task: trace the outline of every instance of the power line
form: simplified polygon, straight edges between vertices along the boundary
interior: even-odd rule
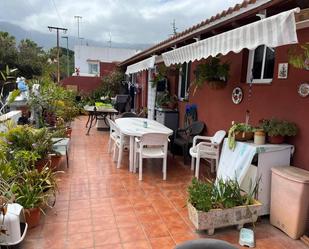
[[[64,26],[63,21],[58,11],[58,9],[54,1],[55,0],[51,0],[52,3],[55,9],[57,15],[59,19],[62,26]]]

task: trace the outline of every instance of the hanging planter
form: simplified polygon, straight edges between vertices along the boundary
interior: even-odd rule
[[[208,85],[209,85],[211,89],[217,90],[225,88],[227,84],[227,82],[223,80],[210,80],[212,81],[208,81]]]
[[[230,65],[227,63],[220,63],[220,59],[217,57],[211,57],[206,63],[200,64],[197,67],[195,71],[195,76],[196,78],[194,82],[194,86],[195,86],[193,94],[194,95],[197,89],[198,88],[202,88],[204,85],[206,81],[208,85],[209,85],[211,89],[223,89],[227,84],[227,80],[229,75]]]
[[[296,68],[301,69],[309,70],[309,43],[307,43],[305,44],[300,46],[301,52],[297,52],[296,49],[290,49],[288,52],[289,60],[289,64]]]

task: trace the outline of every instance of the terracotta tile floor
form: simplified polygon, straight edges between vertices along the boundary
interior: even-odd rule
[[[108,132],[92,130],[89,136],[85,135],[85,129],[86,117],[82,117],[74,123],[70,152],[70,168],[66,169],[64,161],[62,167],[65,173],[61,175],[60,192],[54,209],[47,211],[39,226],[29,231],[25,240],[19,247],[23,249],[89,249],[93,248],[98,249],[142,249],[146,248],[165,249],[173,248],[177,244],[187,240],[208,236],[202,233],[196,233],[188,218],[185,205],[186,201],[186,187],[192,176],[189,166],[185,166],[179,161],[169,158],[167,181],[162,181],[162,174],[159,162],[151,160],[146,163],[142,182],[138,181],[137,175],[128,172],[128,155],[125,155],[121,168],[117,170],[107,151]],[[306,248],[301,242],[292,240],[283,233],[269,224],[267,219],[262,219],[256,224],[255,231],[258,249],[275,248],[285,249],[290,248],[300,249]],[[215,235],[210,237],[225,240],[237,245],[239,233],[234,226],[226,229],[219,229],[215,231]]]

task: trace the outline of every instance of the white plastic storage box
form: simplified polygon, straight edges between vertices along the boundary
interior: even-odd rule
[[[283,231],[293,239],[297,239],[303,235],[308,227],[309,223],[309,171],[291,166],[286,166],[284,167],[276,167],[272,168],[271,191],[270,223]]]

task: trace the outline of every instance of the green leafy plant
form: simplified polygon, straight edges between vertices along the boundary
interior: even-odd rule
[[[41,208],[48,204],[48,200],[50,197],[54,197],[58,188],[56,176],[57,172],[53,172],[50,168],[45,166],[40,172],[36,169],[31,170],[27,169],[17,178],[16,182],[13,187],[13,191],[16,196],[16,202],[23,206],[23,207],[27,209],[34,208]]]
[[[195,86],[193,94],[195,94],[197,88],[202,88],[204,85],[206,81],[210,86],[211,87],[215,89],[224,87],[226,84],[227,80],[229,76],[230,65],[227,63],[220,63],[220,59],[217,57],[211,57],[206,63],[200,64],[196,67],[195,73],[195,77],[194,86]]]
[[[6,181],[2,178],[0,178],[0,216],[2,212],[2,214],[5,214],[6,212],[6,210],[5,210],[8,203],[10,203],[14,201],[15,197],[12,191],[12,183]]]
[[[156,106],[159,107],[170,107],[174,108],[177,103],[178,99],[176,95],[172,95],[167,91],[165,91],[165,92],[159,95],[159,94],[157,95],[156,102]]]
[[[228,144],[230,149],[234,150],[236,145],[236,141],[235,137],[238,133],[243,132],[253,132],[254,130],[254,129],[251,125],[243,123],[233,123],[233,124],[230,128],[228,134]]]
[[[298,129],[295,123],[286,121],[287,120],[281,120],[274,118],[270,119],[264,119],[260,122],[261,124],[261,128],[270,136],[293,136],[297,135]]]
[[[15,160],[15,162],[19,162],[23,165],[33,162],[33,160],[38,159],[43,159],[47,158],[47,155],[52,152],[53,140],[52,142],[53,133],[48,130],[50,129],[44,128],[37,129],[29,126],[18,126],[10,129],[2,135],[6,141],[6,145],[10,153],[9,160]]]
[[[160,64],[157,68],[157,72],[153,74],[152,81],[151,80],[151,85],[154,89],[157,86],[158,82],[165,80],[166,80],[167,76],[168,69],[164,64]]]
[[[71,90],[68,90],[61,86],[49,80],[35,79],[29,83],[30,88],[35,84],[41,85],[40,86],[39,94],[34,92],[30,92],[30,96],[28,102],[29,107],[39,113],[39,120],[37,126],[38,127],[49,125],[54,126],[57,118],[62,118],[66,123],[70,124],[79,113],[79,109],[75,99],[77,93]]]
[[[208,211],[212,208],[212,202],[211,198],[212,194],[212,184],[208,182],[206,183],[200,181],[195,178],[193,178],[191,183],[192,184],[188,186],[188,201],[197,209],[201,211],[207,212]]]
[[[109,98],[113,97],[117,94],[119,94],[122,87],[122,82],[124,81],[125,77],[124,73],[118,70],[115,70],[110,73],[102,78],[102,84],[99,90],[98,90],[99,95],[98,97],[106,96]]]
[[[14,151],[14,156],[11,161],[11,167],[12,167],[18,172],[23,172],[24,169],[28,168],[30,169],[34,168],[35,162],[40,158],[39,154],[35,151],[19,150],[15,152]]]
[[[7,64],[5,70],[1,71],[0,72],[1,79],[0,80],[0,85],[1,89],[0,90],[0,114],[4,114],[6,111],[7,105],[13,102],[20,93],[20,91],[18,90],[13,90],[9,96],[8,95],[8,99],[6,99],[6,94],[4,90],[6,85],[14,84],[15,79],[15,75],[14,74],[16,73],[17,69],[10,69],[8,65]]]
[[[189,196],[187,201],[192,204],[197,210],[207,212],[212,209],[223,209],[230,208],[238,206],[246,205],[250,205],[254,203],[254,198],[258,190],[258,181],[250,188],[249,193],[245,193],[241,188],[237,181],[229,179],[230,180],[217,179],[216,183],[208,181],[204,182],[200,181],[195,178],[193,178],[191,183],[188,187],[188,192]]]

